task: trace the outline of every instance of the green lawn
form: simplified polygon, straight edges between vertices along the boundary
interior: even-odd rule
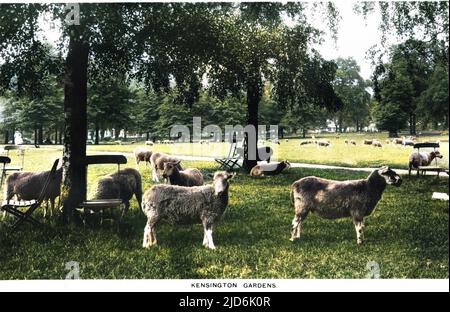
[[[230,190],[230,204],[222,222],[217,225],[214,235],[217,251],[206,250],[202,245],[203,232],[200,225],[185,227],[160,226],[158,230],[159,246],[151,250],[146,250],[141,247],[146,218],[133,200],[132,209],[120,226],[107,224],[102,227],[78,226],[67,228],[57,225],[56,220],[47,221],[48,229],[38,229],[26,225],[10,238],[5,236],[8,222],[0,222],[0,279],[63,279],[67,273],[64,265],[70,261],[79,261],[82,279],[102,279],[233,278],[364,278],[368,272],[366,266],[369,261],[379,262],[382,278],[448,278],[448,238],[449,212],[448,203],[430,201],[432,191],[448,192],[449,183],[447,178],[436,179],[432,177],[406,177],[401,188],[388,188],[373,215],[369,217],[366,226],[366,243],[361,246],[356,246],[356,235],[351,221],[343,219],[334,221],[324,220],[312,215],[306,220],[300,241],[295,243],[289,241],[293,207],[289,198],[290,186],[295,180],[308,175],[313,175],[342,180],[366,177],[364,173],[328,170],[292,169],[287,173],[273,178],[253,179],[244,174],[239,174],[232,182]],[[27,151],[26,170],[42,170],[50,167],[52,160],[60,155],[60,151],[39,149]],[[96,166],[89,169],[90,194],[98,177],[115,170],[114,166]],[[195,166],[207,173],[216,170],[211,162],[184,162],[186,166]],[[151,186],[150,170],[141,165],[145,190]],[[129,157],[129,166],[134,166],[134,162]]]
[[[387,133],[363,134],[350,133],[341,135],[339,139],[333,134],[318,135],[315,139],[325,138],[331,141],[331,147],[318,147],[315,145],[306,145],[300,146],[300,142],[304,139],[297,139],[281,140],[281,144],[277,144],[267,143],[275,150],[275,158],[282,160],[286,159],[292,162],[296,162],[316,164],[323,164],[352,167],[376,167],[384,165],[389,165],[395,168],[407,169],[409,155],[414,149],[411,147],[405,147],[397,145],[386,144]],[[183,143],[169,145],[165,144],[159,144],[148,148],[155,151],[160,151],[176,155],[181,155],[215,157],[221,157],[226,156],[229,150],[229,143],[194,144]],[[445,157],[439,161],[440,166],[448,168],[449,164],[449,150],[448,135],[446,136],[422,137],[418,138],[421,142],[441,140],[441,146],[440,151]],[[123,145],[111,145],[89,146],[88,150],[92,152],[99,151],[108,151],[127,152],[132,153],[135,148],[140,145],[125,144]],[[379,148],[361,144],[365,138],[380,140],[384,146]],[[356,146],[344,144],[346,139],[350,140],[352,139],[358,142]]]

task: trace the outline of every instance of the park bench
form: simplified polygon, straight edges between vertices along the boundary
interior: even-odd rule
[[[119,195],[119,198],[112,199],[90,200],[85,200],[78,206],[81,211],[84,223],[86,223],[86,217],[91,214],[100,214],[100,223],[103,224],[104,218],[104,213],[106,209],[118,209],[122,208],[124,204],[122,200]],[[120,165],[128,163],[126,157],[122,155],[95,155],[91,156],[86,156],[86,166],[95,165],[116,164],[118,168],[118,174],[120,174]],[[119,190],[120,193],[120,187]]]
[[[40,225],[42,224],[32,217],[32,215],[41,205],[45,199],[47,192],[49,186],[52,180],[56,178],[56,172],[59,161],[59,159],[56,159],[51,169],[50,173],[44,183],[38,199],[29,201],[20,201],[6,200],[1,203],[0,210],[12,215],[18,219],[11,227],[11,233],[15,231],[22,223],[26,222],[30,223],[34,225]]]
[[[438,178],[441,172],[446,172],[446,169],[442,168],[443,167],[438,166],[438,160],[436,157],[434,160],[434,166],[419,166],[417,169],[417,174],[418,176],[420,172],[422,175],[426,175],[427,172],[437,172],[437,173]],[[436,149],[440,147],[439,143],[430,142],[426,142],[424,143],[418,143],[414,144],[414,149],[417,149],[417,152],[420,152],[420,149],[431,148],[435,151],[436,151]]]

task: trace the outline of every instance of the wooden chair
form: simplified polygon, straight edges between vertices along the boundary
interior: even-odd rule
[[[82,213],[84,224],[86,221],[86,216],[90,214],[100,213],[101,221],[101,225],[103,222],[104,213],[105,209],[118,209],[122,208],[124,204],[122,200],[119,195],[119,198],[113,199],[89,200],[84,200],[79,206],[79,210],[80,208]],[[118,166],[118,174],[120,174],[120,165],[128,163],[126,157],[122,155],[97,155],[93,156],[86,156],[86,166],[92,165],[115,164]]]
[[[12,215],[18,219],[11,227],[11,233],[15,231],[22,223],[27,222],[36,225],[41,225],[38,221],[32,217],[33,212],[39,208],[43,202],[46,196],[48,188],[52,180],[56,178],[56,172],[59,161],[58,158],[54,163],[50,172],[47,178],[42,187],[39,198],[37,200],[25,201],[15,201],[9,200],[2,202],[0,207],[0,211],[4,211]]]
[[[437,172],[437,174],[438,178],[441,172],[445,172],[445,169],[438,166],[438,160],[436,157],[434,160],[435,165],[433,166],[419,166],[417,169],[417,174],[418,176],[421,172],[423,176],[424,175],[428,172]],[[423,143],[418,143],[414,144],[414,148],[417,149],[417,152],[420,152],[420,149],[428,148],[432,148],[435,152],[437,150],[436,149],[440,147],[439,143],[427,142]]]

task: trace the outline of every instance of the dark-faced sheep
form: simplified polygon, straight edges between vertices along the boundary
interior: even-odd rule
[[[169,162],[174,163],[178,162],[180,160],[176,158],[161,152],[156,152],[151,155],[150,160],[151,165],[152,169],[152,180],[155,182],[159,182],[158,170],[163,171],[164,169],[164,164]],[[178,170],[183,170],[179,162],[177,166]]]
[[[443,155],[438,151],[434,151],[430,152],[416,152],[412,153],[409,157],[409,174],[411,174],[411,170],[413,169],[417,169],[422,166],[429,166],[433,160],[438,158],[442,159]]]
[[[372,145],[373,140],[368,139],[364,139],[363,142],[364,145]]]
[[[373,140],[372,142],[372,146],[382,148],[383,146],[381,142],[377,140]]]
[[[340,181],[328,180],[312,176],[303,178],[295,182],[292,186],[291,197],[295,207],[295,216],[293,222],[293,228],[291,241],[299,239],[302,225],[310,212],[326,219],[352,218],[357,234],[357,244],[363,243],[364,237],[364,219],[373,212],[385,189],[388,184],[397,186],[401,185],[402,180],[395,172],[388,167],[384,167],[372,172],[366,179],[358,180]]]
[[[256,177],[271,176],[277,175],[281,173],[283,171],[290,168],[291,164],[286,160],[282,161],[277,164],[271,163],[273,164],[261,164],[254,166],[250,172],[250,176]]]
[[[180,161],[175,162],[168,162],[164,163],[163,178],[168,179],[171,185],[185,186],[190,187],[195,186],[199,186],[203,185],[204,181],[203,175],[199,169],[193,168],[188,168],[183,170],[179,170]]]
[[[95,199],[121,199],[125,205],[124,214],[128,211],[130,204],[129,202],[134,194],[137,200],[139,208],[142,209],[141,202],[142,204],[142,184],[140,172],[132,168],[126,168],[103,178],[98,182]]]
[[[137,166],[142,161],[148,164],[150,163],[150,159],[152,155],[152,151],[149,150],[144,148],[139,147],[134,150],[134,153]]]
[[[15,195],[18,200],[28,201],[33,200],[38,200],[41,194],[42,188],[48,178],[50,171],[44,171],[42,172],[17,172],[10,175],[6,178],[5,197],[6,200],[11,200]],[[55,199],[60,196],[62,176],[62,168],[60,168],[56,171],[55,178],[51,180],[43,200],[47,202],[44,211],[44,218],[49,214],[52,217],[55,205]],[[48,207],[48,200],[51,204],[51,208]]]
[[[224,172],[216,172],[213,177],[213,184],[209,185],[193,187],[186,187],[160,184],[154,186],[144,194],[143,205],[143,211],[147,218],[147,224],[144,231],[143,248],[149,248],[157,244],[156,231],[156,226],[159,221],[164,221],[170,224],[202,224],[204,229],[204,234],[203,245],[208,248],[215,249],[212,234],[215,223],[220,220],[228,204],[228,199],[229,181],[236,174]]]

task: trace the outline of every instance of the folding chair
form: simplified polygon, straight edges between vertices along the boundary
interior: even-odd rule
[[[56,178],[56,172],[59,161],[59,159],[55,160],[55,161],[49,174],[43,185],[39,198],[37,200],[27,201],[14,201],[8,200],[3,202],[0,207],[0,211],[4,211],[14,216],[18,219],[11,227],[11,234],[23,223],[28,222],[35,225],[40,225],[42,224],[32,217],[33,212],[40,207],[44,200],[49,186],[51,181]]]
[[[228,155],[224,158],[218,158],[214,160],[220,165],[219,170],[232,170],[236,167],[237,168],[242,168],[242,166],[238,163],[243,157],[243,148],[238,146],[237,142],[232,142],[234,143],[231,143]]]
[[[86,220],[86,215],[89,213],[100,213],[101,219],[101,225],[103,222],[104,209],[120,209],[124,205],[119,193],[119,198],[112,199],[90,200],[84,200],[79,206],[79,210],[81,208],[84,224]],[[118,168],[118,174],[120,174],[120,165],[128,163],[126,157],[122,155],[97,155],[93,156],[86,156],[86,166],[92,165],[111,164],[117,164]],[[120,187],[119,190],[120,193]]]

